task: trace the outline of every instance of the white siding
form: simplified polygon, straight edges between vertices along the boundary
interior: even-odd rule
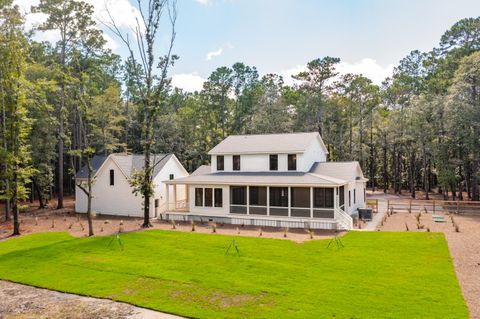
[[[190,213],[202,215],[217,216],[227,216],[230,210],[229,206],[230,204],[230,200],[229,195],[230,195],[228,186],[210,185],[191,185],[189,188],[189,199],[190,197],[189,203]],[[221,188],[223,191],[223,203],[222,207],[199,207],[195,206],[195,188]]]
[[[322,162],[326,161],[326,154],[322,147],[319,139],[315,139],[306,149],[304,153],[272,153],[272,155],[278,155],[278,172],[284,172],[288,171],[288,154],[297,154],[297,171],[308,172],[315,162]],[[259,172],[270,171],[270,154],[238,154],[240,157],[240,172]],[[233,155],[229,154],[230,155],[224,155],[224,172],[233,172]],[[211,172],[217,172],[217,155],[211,155]]]
[[[112,159],[108,158],[98,173],[92,191],[93,195],[92,204],[92,210],[98,214],[128,216],[143,216],[143,199],[141,195],[135,196],[126,178]],[[176,158],[172,156],[157,175],[154,180],[155,193],[150,203],[150,216],[155,218],[155,199],[159,199],[159,206],[157,214],[166,209],[166,185],[162,182],[169,179],[169,174],[174,174],[174,178],[185,177],[189,175]],[[76,196],[75,207],[76,212],[85,213],[87,209],[87,197],[80,188],[76,187],[75,192]],[[182,200],[186,199],[185,186],[180,184],[177,188],[177,200]],[[115,178],[114,185],[110,187],[110,170],[113,169]],[[170,197],[173,202],[173,192],[171,187]]]
[[[312,166],[316,162],[326,162],[326,154],[323,149],[318,139],[314,139],[316,140],[310,144],[307,148],[304,153],[300,155],[297,159],[297,167],[299,171],[308,172]]]
[[[162,182],[170,179],[170,174],[174,174],[174,178],[179,178],[186,177],[189,175],[175,156],[172,156],[153,180],[154,185],[155,189],[155,193],[154,198],[159,200],[159,205],[157,215],[161,213],[166,210],[166,204],[167,200],[166,195],[166,185]],[[177,185],[177,201],[184,200],[186,199],[186,185]],[[173,186],[170,186],[169,194],[170,200],[173,203],[175,199],[174,198]]]
[[[108,158],[98,173],[94,184],[92,190],[93,197],[92,202],[92,211],[101,214],[129,216],[143,216],[143,200],[141,196],[135,196],[132,192],[131,188],[126,178],[111,158]],[[87,209],[87,196],[76,186],[76,211],[85,213]],[[110,170],[114,169],[114,185],[110,187]]]

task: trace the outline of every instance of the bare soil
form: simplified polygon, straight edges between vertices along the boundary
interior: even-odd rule
[[[86,297],[43,289],[28,286],[4,281],[0,281],[0,319],[66,319],[173,319],[181,317],[161,313],[133,306],[128,304],[102,299]]]
[[[21,235],[24,235],[35,232],[68,232],[74,236],[81,237],[88,235],[88,224],[85,214],[74,214],[74,199],[68,198],[65,202],[65,208],[60,210],[53,209],[55,206],[53,202],[50,208],[44,209],[37,209],[34,202],[25,212],[20,214],[20,227]],[[215,224],[215,233],[228,235],[262,237],[291,240],[297,242],[302,242],[313,239],[324,239],[334,237],[334,232],[326,230],[314,230],[311,234],[305,230],[301,229],[288,229],[272,227],[238,226],[223,224]],[[146,228],[142,228],[143,218],[139,218],[99,215],[93,218],[93,226],[95,235],[100,236],[106,236],[121,232],[144,231]],[[152,229],[158,229],[191,232],[193,227],[191,223],[187,221],[174,223],[165,221],[151,220]],[[10,237],[12,233],[12,223],[9,221],[0,223],[0,240]],[[201,223],[196,222],[194,231],[200,233],[214,233],[214,228],[213,224],[207,222]]]

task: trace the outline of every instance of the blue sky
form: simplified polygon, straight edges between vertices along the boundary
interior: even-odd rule
[[[362,72],[378,83],[390,74],[393,66],[413,49],[426,51],[437,45],[442,34],[458,20],[467,17],[480,16],[480,0],[474,0],[382,0],[184,0],[178,0],[177,37],[174,50],[181,58],[171,72],[174,77],[174,84],[189,90],[200,88],[202,82],[216,67],[233,64],[238,61],[257,67],[261,74],[272,72],[279,73],[288,79],[290,75],[301,70],[309,60],[328,55],[341,58],[342,64],[338,67],[341,72]],[[126,24],[135,16],[134,0],[107,0],[107,5],[115,10],[113,15]],[[125,56],[121,43],[108,33],[110,46],[116,52]],[[101,18],[101,11],[105,4],[103,0],[87,0],[96,7],[96,14]],[[26,7],[39,0],[16,0]]]

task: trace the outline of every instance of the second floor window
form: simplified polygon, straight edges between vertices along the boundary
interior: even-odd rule
[[[223,155],[219,155],[216,157],[217,163],[217,171],[223,171],[224,169],[224,157]]]
[[[295,154],[288,154],[288,170],[297,170],[297,155]]]
[[[271,171],[275,171],[278,170],[278,155],[274,154],[275,155],[271,154],[270,157],[269,166]]]
[[[114,170],[112,170],[114,169],[110,170],[110,186],[114,186]]]
[[[233,170],[239,171],[240,169],[240,155],[233,155]]]

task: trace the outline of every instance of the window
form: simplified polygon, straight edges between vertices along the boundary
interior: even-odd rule
[[[234,205],[246,205],[246,186],[233,186],[229,189],[231,189],[231,204]]]
[[[315,208],[333,208],[334,206],[334,189],[332,188],[314,188],[314,203],[313,203]]]
[[[233,155],[233,170],[237,170],[236,171],[240,170],[240,155]]]
[[[291,205],[292,207],[305,208],[309,208],[310,206],[310,188],[306,188],[294,187],[292,188],[291,189]]]
[[[155,199],[155,208],[158,208],[159,206],[159,199]]]
[[[265,187],[259,187],[251,186],[249,189],[249,197],[250,205],[259,206],[266,206],[267,204],[267,188]]]
[[[297,170],[297,165],[296,160],[297,158],[296,154],[288,154],[288,170]]]
[[[269,166],[270,164],[270,169],[271,171],[275,171],[278,170],[278,155],[274,154],[276,155],[270,155],[270,161]]]
[[[174,174],[170,174],[169,177],[170,180],[173,180],[174,178]]]
[[[200,207],[204,206],[203,205],[203,188],[195,188],[195,206]]]
[[[212,207],[213,199],[213,192],[212,188],[206,188],[204,189],[205,197],[205,207]]]
[[[270,187],[270,206],[281,207],[288,207],[288,188],[286,187]]]
[[[349,203],[349,208],[351,205],[351,192],[349,189],[348,195]]]
[[[356,203],[356,189],[354,189],[354,194],[353,198],[354,200],[353,201],[355,205]]]
[[[110,186],[113,186],[114,184],[114,171],[112,168],[110,171]]]
[[[340,207],[344,206],[345,202],[345,191],[344,186],[341,186],[339,189],[339,205]]]
[[[217,207],[222,207],[223,205],[223,189],[221,188],[215,188],[214,193],[214,206]]]
[[[219,155],[216,157],[217,163],[217,170],[219,171],[223,171],[224,169],[224,157],[223,155]]]

